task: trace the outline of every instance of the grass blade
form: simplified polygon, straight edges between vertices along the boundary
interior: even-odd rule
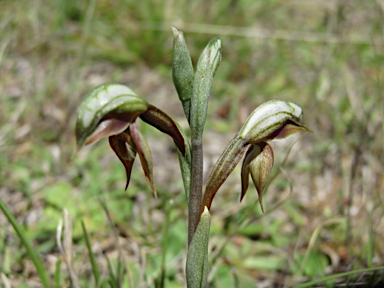
[[[54,287],[56,288],[60,288],[60,274],[61,264],[61,260],[57,260],[55,266],[54,283]]]
[[[109,258],[106,254],[105,256],[107,261],[109,273],[109,277],[108,281],[110,285],[111,288],[117,288],[118,286],[115,275],[113,270],[112,263],[111,263]]]
[[[100,277],[100,273],[97,265],[95,256],[92,250],[89,237],[85,226],[84,221],[81,221],[83,232],[85,238],[86,244],[90,259],[94,276],[95,277],[96,287],[100,287],[99,285]]]
[[[384,270],[384,266],[379,266],[381,267],[378,267],[363,269],[356,270],[340,273],[328,276],[312,281],[308,282],[295,286],[293,287],[298,288],[312,287],[315,285],[321,283],[323,283],[334,280],[338,278],[339,278],[356,274],[361,273],[378,271],[379,270]]]
[[[166,216],[166,220],[163,235],[163,250],[162,255],[161,270],[161,274],[160,278],[159,285],[160,288],[164,288],[165,279],[166,271],[166,256],[169,242],[168,239],[170,219],[170,212],[172,211],[173,201],[174,200],[170,200],[168,203],[166,211],[167,211]]]
[[[26,249],[28,255],[32,261],[36,269],[44,288],[48,288],[50,287],[49,283],[49,279],[42,261],[39,255],[34,252],[36,251],[32,248],[31,244],[27,238],[23,228],[17,221],[4,202],[0,199],[0,208],[3,212],[15,230],[19,237],[22,243]]]

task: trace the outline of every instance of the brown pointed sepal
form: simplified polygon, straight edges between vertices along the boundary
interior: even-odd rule
[[[158,198],[157,193],[154,186],[153,175],[153,169],[152,158],[150,150],[148,145],[146,141],[137,128],[135,123],[132,123],[129,128],[130,134],[135,145],[137,153],[139,154],[140,159],[143,170],[146,178],[153,192],[156,199]]]
[[[144,113],[140,115],[140,118],[147,123],[156,128],[162,132],[167,134],[171,136],[182,155],[185,156],[185,140],[180,131],[174,120],[170,117],[164,112],[154,106],[149,104],[148,106],[148,110]]]
[[[270,173],[274,163],[274,156],[272,148],[267,142],[261,142],[256,144],[252,144],[247,152],[243,162],[241,174],[242,182],[242,186],[241,201],[247,192],[249,180],[249,174],[251,174],[252,179],[257,191],[262,212],[264,213],[264,210],[262,200],[263,191],[268,181]]]
[[[110,137],[109,138],[109,142],[111,147],[124,166],[126,171],[126,178],[127,178],[125,190],[127,189],[130,181],[131,173],[136,154],[136,148],[134,143],[131,137],[128,133],[124,132]]]

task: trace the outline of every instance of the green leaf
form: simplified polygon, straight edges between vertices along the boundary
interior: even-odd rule
[[[203,132],[207,114],[208,100],[210,93],[213,79],[221,59],[221,39],[215,38],[210,41],[201,54],[199,58],[195,75],[193,85],[190,116],[191,136],[193,140],[201,137]]]
[[[287,201],[282,205],[290,217],[296,225],[303,227],[307,224],[307,218],[303,215],[302,215],[297,207],[294,207],[291,202]]]
[[[92,249],[88,233],[85,226],[84,221],[81,221],[82,228],[83,230],[83,234],[85,239],[89,257],[90,257],[90,261],[92,266],[92,269],[96,284],[97,287],[99,287],[100,278],[100,274],[95,255],[92,250]]]
[[[56,262],[55,266],[54,281],[54,288],[60,288],[60,276],[61,276],[60,274],[61,270],[60,272],[61,266],[61,261],[59,258]]]
[[[201,216],[200,221],[198,225],[189,247],[186,266],[187,284],[187,288],[205,288],[207,283],[208,269],[208,246],[210,226],[210,215],[206,206]]]
[[[58,182],[53,185],[45,187],[42,190],[41,195],[43,195],[45,201],[51,205],[55,206],[60,208],[60,210],[65,208],[68,206],[73,207],[76,202],[79,199],[74,200],[72,194],[72,187],[69,183],[61,181],[59,182]]]
[[[172,73],[174,85],[177,91],[179,98],[182,103],[185,115],[189,123],[190,117],[190,100],[192,93],[194,75],[194,71],[190,55],[182,32],[178,30],[174,27],[172,27],[174,37],[173,48]]]
[[[181,155],[183,154],[178,150],[177,149],[179,161],[184,187],[185,192],[186,194],[187,200],[189,203],[189,197],[191,186],[191,149],[190,144],[184,132],[179,126],[176,121],[175,122],[179,129],[179,130],[183,137],[185,141],[185,155]]]
[[[271,270],[276,271],[283,268],[285,259],[283,257],[277,256],[272,256],[268,257],[262,256],[257,256],[253,257],[249,257],[247,258],[242,262],[242,266],[249,269],[254,269]]]
[[[356,275],[360,273],[371,273],[377,271],[383,270],[384,266],[380,266],[378,267],[370,268],[355,270],[350,271],[331,275],[320,278],[312,281],[297,285],[293,286],[296,288],[299,288],[314,287],[316,284],[325,283],[329,281],[335,280],[335,279],[353,275]]]

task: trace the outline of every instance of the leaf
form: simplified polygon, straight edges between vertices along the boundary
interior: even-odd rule
[[[91,245],[89,236],[87,231],[85,225],[84,221],[81,221],[82,228],[83,230],[83,234],[85,239],[86,245],[92,268],[92,271],[95,279],[96,285],[96,287],[99,287],[101,281],[100,278],[100,273],[99,269],[97,265],[96,257],[93,251],[92,252],[92,247]]]
[[[276,271],[283,268],[285,260],[283,256],[277,255],[273,256],[265,257],[266,256],[248,257],[242,261],[242,266],[245,268],[249,269],[268,270]]]
[[[196,139],[202,136],[206,119],[209,95],[211,90],[213,78],[219,65],[221,58],[221,40],[217,38],[213,38],[204,49],[199,58],[194,79],[191,101],[190,122],[192,136],[191,137],[192,139]]]
[[[179,126],[176,121],[175,122],[179,129],[179,130],[183,137],[185,142],[185,155],[182,155],[180,151],[178,150],[177,149],[178,155],[180,168],[184,186],[185,193],[186,193],[187,200],[189,203],[189,197],[191,186],[191,149],[190,144],[184,132]]]
[[[182,103],[185,115],[189,123],[190,113],[190,100],[192,93],[193,82],[194,76],[194,71],[190,55],[182,32],[178,30],[174,27],[172,27],[174,37],[173,48],[172,71],[173,82],[179,96],[179,98]]]
[[[4,203],[0,197],[0,208],[6,217],[9,222],[13,227],[25,249],[29,257],[32,261],[35,267],[39,277],[42,285],[45,288],[50,288],[49,281],[47,271],[44,266],[42,260],[40,256],[32,246],[30,242],[27,237],[23,227],[19,224],[5,203]]]
[[[207,284],[208,270],[208,246],[210,226],[210,215],[206,206],[201,216],[200,221],[198,225],[189,247],[186,266],[187,284],[187,288],[205,288]]]

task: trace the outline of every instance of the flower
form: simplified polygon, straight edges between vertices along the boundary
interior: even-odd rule
[[[108,137],[110,145],[113,150],[125,167],[127,180],[126,190],[129,184],[132,166],[137,153],[138,154],[147,180],[155,196],[157,195],[153,182],[152,161],[152,157],[148,144],[137,128],[135,121],[139,117],[144,121],[164,133],[172,137],[181,154],[185,156],[186,150],[184,138],[175,122],[165,113],[136,95],[129,87],[119,84],[111,83],[98,86],[93,90],[80,105],[77,116],[76,131],[77,151],[84,146]]]
[[[261,105],[253,111],[234,138],[229,143],[217,161],[209,177],[204,196],[202,207],[206,207],[210,208],[214,197],[218,190],[245,154],[241,175],[242,183],[241,201],[247,191],[249,180],[249,174],[250,174],[258,192],[261,209],[264,211],[262,203],[262,192],[267,182],[271,170],[273,166],[274,157],[272,147],[266,142],[275,139],[282,139],[294,134],[302,130],[310,131],[305,125],[303,118],[303,113],[301,108],[293,102],[281,100],[271,100]]]

